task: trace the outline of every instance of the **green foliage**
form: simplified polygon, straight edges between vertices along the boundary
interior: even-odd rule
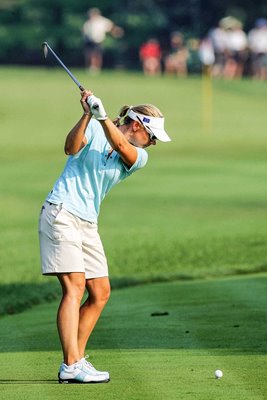
[[[161,0],[127,0],[123,1],[115,0],[111,2],[104,0],[99,0],[97,4],[102,13],[124,29],[125,33],[124,37],[118,40],[111,40],[106,51],[105,66],[113,67],[118,64],[117,56],[121,58],[118,62],[131,69],[140,67],[138,53],[141,44],[149,38],[156,37],[160,42],[164,51],[168,51],[170,33],[175,30],[183,31],[186,38],[204,36],[210,28],[216,25],[219,20],[230,12],[243,20],[246,29],[251,28],[258,16],[267,17],[267,8],[265,0],[259,0],[256,5],[254,1],[229,0],[222,2],[215,0],[207,0],[204,5],[198,0],[183,1]],[[11,64],[41,64],[40,46],[43,41],[47,40],[62,54],[67,62],[73,65],[83,65],[83,43],[81,35],[81,28],[86,19],[87,9],[97,6],[92,0],[85,1],[81,0],[2,0],[0,4],[0,62]]]

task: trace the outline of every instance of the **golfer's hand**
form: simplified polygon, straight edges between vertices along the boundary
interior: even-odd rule
[[[81,100],[80,100],[83,110],[85,114],[89,114],[89,115],[91,114],[89,104],[88,106],[87,100],[88,96],[92,95],[92,92],[88,90],[85,90],[81,92]]]
[[[108,118],[105,110],[101,100],[93,95],[89,95],[87,98],[87,102],[90,108],[91,113],[94,115],[97,120],[105,120]]]

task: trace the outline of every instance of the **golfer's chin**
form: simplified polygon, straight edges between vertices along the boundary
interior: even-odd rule
[[[129,143],[136,147],[140,148],[144,148],[143,149],[148,147],[152,144],[150,142],[145,144],[142,144],[134,142],[130,140],[129,139]]]

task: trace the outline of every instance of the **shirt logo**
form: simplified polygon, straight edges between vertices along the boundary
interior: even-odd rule
[[[150,119],[145,117],[143,118],[143,122],[149,123],[150,121]]]

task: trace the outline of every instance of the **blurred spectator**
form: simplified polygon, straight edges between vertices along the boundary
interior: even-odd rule
[[[93,72],[97,72],[101,71],[102,67],[103,59],[103,49],[102,44],[106,38],[106,34],[109,33],[115,38],[119,38],[123,36],[123,29],[117,26],[109,19],[101,15],[101,11],[97,8],[91,8],[88,12],[88,19],[84,24],[82,29],[84,41],[85,62],[86,66],[89,70]]]
[[[242,23],[233,17],[229,16],[224,18],[221,22],[222,26],[225,28],[227,35],[227,43],[226,56],[224,68],[224,77],[228,79],[239,78],[243,77],[244,66],[246,61],[248,57],[248,45],[247,36],[242,28]]]
[[[188,51],[187,64],[188,73],[197,74],[201,73],[202,71],[202,63],[200,59],[200,51],[199,53],[200,47],[200,40],[197,38],[192,37],[188,39],[186,46]]]
[[[202,64],[202,72],[208,75],[211,75],[212,68],[215,62],[215,56],[212,41],[209,37],[205,37],[200,43],[199,48],[199,57]]]
[[[139,56],[141,61],[144,74],[149,76],[158,75],[161,71],[161,58],[162,54],[160,45],[157,39],[152,38],[140,46]]]
[[[169,53],[166,57],[164,61],[165,71],[166,74],[174,74],[178,76],[187,76],[188,71],[187,68],[187,62],[189,54],[186,45],[185,46],[183,35],[179,32],[174,32],[171,34],[170,43],[171,48]]]
[[[252,76],[255,78],[265,80],[267,79],[267,20],[263,18],[259,18],[255,24],[255,28],[249,31],[248,37],[249,47],[251,55],[252,72]]]
[[[225,62],[225,57],[227,46],[227,34],[221,23],[219,23],[219,25],[215,28],[210,31],[209,36],[211,40],[214,51],[215,59],[212,70],[212,75],[215,77],[220,77],[223,75],[223,71]]]

